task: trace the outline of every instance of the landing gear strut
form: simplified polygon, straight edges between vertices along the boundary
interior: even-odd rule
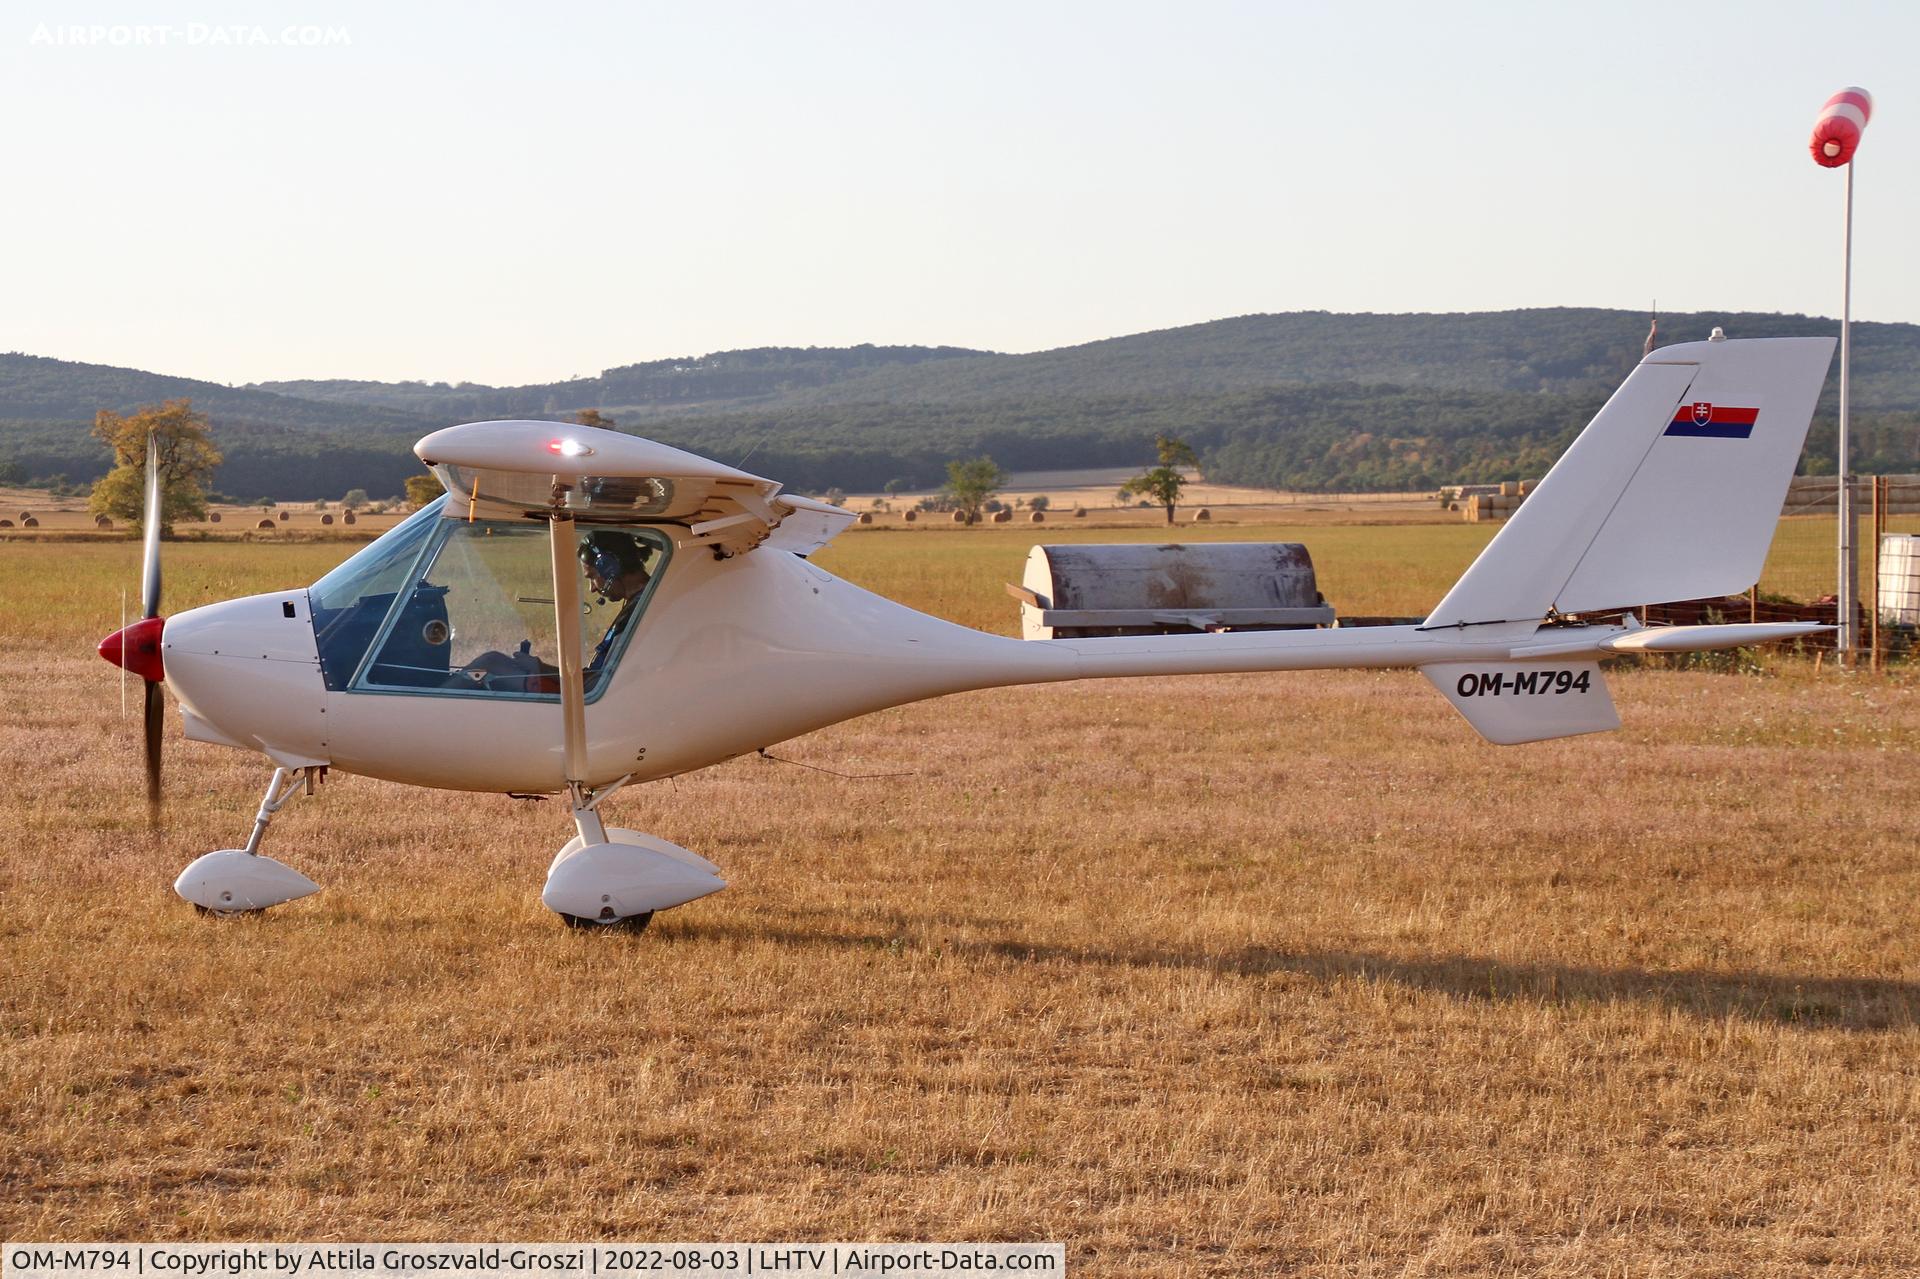
[[[577,835],[560,849],[550,868],[541,901],[572,927],[622,927],[634,932],[645,927],[654,912],[690,902],[727,886],[711,863],[676,845],[637,832],[607,828],[597,811],[599,804],[631,780],[631,774],[597,787],[590,784],[590,755],[586,724],[579,587],[579,542],[573,513],[557,509],[550,519],[550,547],[564,750],[563,774]]]
[[[310,794],[324,773],[324,765],[276,769],[262,800],[251,833],[244,847],[207,853],[190,864],[174,882],[175,893],[205,912],[231,914],[259,911],[318,892],[321,887],[295,869],[259,853],[260,844],[274,815],[300,793]]]
[[[615,928],[636,933],[645,930],[654,913],[703,897],[726,886],[713,864],[682,847],[639,832],[606,826],[597,811],[599,803],[626,784],[628,776],[596,789],[571,781],[567,789],[578,835],[560,849],[551,866],[541,901],[573,928]]]

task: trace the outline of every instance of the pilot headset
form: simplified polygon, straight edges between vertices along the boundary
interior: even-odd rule
[[[581,544],[578,557],[593,579],[603,583],[618,581],[627,570],[625,559],[600,535],[594,535]],[[598,602],[604,605],[607,599],[601,594]]]

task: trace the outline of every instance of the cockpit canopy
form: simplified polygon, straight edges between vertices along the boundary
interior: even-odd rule
[[[323,677],[329,690],[388,694],[497,697],[557,701],[560,693],[549,524],[528,518],[468,519],[443,496],[359,552],[308,589]],[[576,568],[582,602],[581,657],[589,703],[604,691],[671,556],[672,541],[656,528],[608,525],[583,532]]]

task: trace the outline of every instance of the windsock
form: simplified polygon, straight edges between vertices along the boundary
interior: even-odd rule
[[[1810,144],[1811,155],[1817,164],[1830,168],[1843,166],[1851,161],[1871,114],[1872,102],[1870,94],[1860,87],[1848,87],[1829,98],[1816,120]]]

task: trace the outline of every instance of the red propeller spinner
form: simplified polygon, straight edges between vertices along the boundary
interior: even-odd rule
[[[161,649],[161,641],[165,618],[158,616],[145,618],[109,635],[100,642],[97,650],[102,658],[151,683],[158,683],[164,679],[164,664]]]

